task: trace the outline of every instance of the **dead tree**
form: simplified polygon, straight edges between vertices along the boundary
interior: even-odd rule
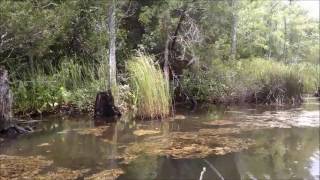
[[[116,26],[116,18],[115,14],[116,8],[116,1],[112,0],[109,10],[109,22],[108,20],[109,34],[110,39],[109,42],[109,74],[108,91],[106,92],[99,92],[96,97],[94,116],[95,119],[114,117],[120,116],[121,114],[119,110],[115,105],[114,98],[112,94],[112,90],[115,89],[117,83],[116,80]]]
[[[0,131],[7,128],[11,125],[12,111],[11,113],[12,102],[12,98],[9,85],[8,78],[8,73],[6,69],[2,67],[0,67]]]
[[[199,59],[196,54],[196,49],[201,43],[203,39],[199,28],[195,20],[189,13],[190,8],[184,7],[179,11],[180,17],[177,25],[175,28],[173,34],[169,33],[165,46],[164,57],[163,69],[165,77],[169,82],[169,77],[171,74],[174,82],[179,82],[179,75],[181,75],[183,69],[188,68],[193,64],[197,63],[198,59]],[[174,83],[179,93],[183,95],[189,102],[190,100],[192,110],[195,110],[197,103],[196,99],[183,90],[180,83]]]

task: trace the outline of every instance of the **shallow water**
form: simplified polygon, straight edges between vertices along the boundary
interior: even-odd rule
[[[124,116],[119,122],[111,124],[94,123],[89,116],[69,117],[63,117],[53,116],[44,118],[45,122],[40,125],[42,130],[33,134],[6,141],[0,144],[0,154],[25,157],[34,156],[42,156],[54,163],[45,171],[49,171],[55,167],[61,167],[74,170],[89,169],[82,177],[108,169],[120,168],[125,172],[117,179],[198,179],[204,166],[206,168],[203,179],[251,179],[319,179],[319,106],[317,99],[307,98],[304,104],[298,107],[273,107],[259,106],[207,107],[193,113],[178,109],[176,118],[163,121],[136,121]],[[103,128],[92,129],[98,127]]]

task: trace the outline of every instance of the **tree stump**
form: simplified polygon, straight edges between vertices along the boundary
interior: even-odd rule
[[[10,89],[9,84],[8,77],[8,73],[6,69],[2,67],[0,67],[0,131],[7,128],[12,125],[11,124],[12,112],[11,113],[12,102],[12,98]]]
[[[100,118],[104,118],[117,117],[121,116],[121,114],[119,110],[115,105],[113,96],[110,90],[106,91],[108,92],[99,92],[96,97],[94,112],[94,117],[95,119]]]

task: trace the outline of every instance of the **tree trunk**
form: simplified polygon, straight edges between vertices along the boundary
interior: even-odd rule
[[[116,84],[116,29],[115,10],[115,0],[112,0],[112,3],[109,10],[110,11],[109,18],[109,38],[110,36],[109,43],[109,84],[109,88],[110,90],[114,88],[115,88]]]
[[[237,4],[237,0],[232,0],[232,21],[231,38],[231,48],[230,57],[231,59],[235,59],[236,57],[236,51],[237,35],[237,6],[236,8]]]
[[[9,85],[8,78],[8,73],[5,69],[0,67],[0,131],[7,128],[11,125],[11,121],[12,115],[11,110],[12,102],[12,98]]]
[[[269,61],[270,60],[272,56],[272,51],[273,37],[272,33],[274,32],[276,28],[275,29],[274,24],[272,20],[275,9],[275,7],[277,4],[276,0],[272,0],[270,5],[268,21],[267,22],[267,27],[271,28],[269,29],[268,38],[268,51],[267,56]]]
[[[269,61],[270,60],[272,55],[272,35],[273,29],[271,20],[269,19],[267,23],[267,24],[270,29],[269,28],[268,39],[268,51],[267,55]]]
[[[163,72],[164,70],[164,76],[167,82],[169,82],[169,49],[170,39],[168,38],[166,42],[165,48],[164,59]]]

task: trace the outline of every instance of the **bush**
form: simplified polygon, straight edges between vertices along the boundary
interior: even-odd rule
[[[127,69],[129,73],[129,79],[133,92],[133,98],[132,102],[136,108],[136,115],[142,118],[161,118],[168,115],[170,113],[171,97],[170,99],[169,84],[165,79],[159,65],[154,63],[152,57],[144,55],[139,56],[135,57],[127,63]]]

